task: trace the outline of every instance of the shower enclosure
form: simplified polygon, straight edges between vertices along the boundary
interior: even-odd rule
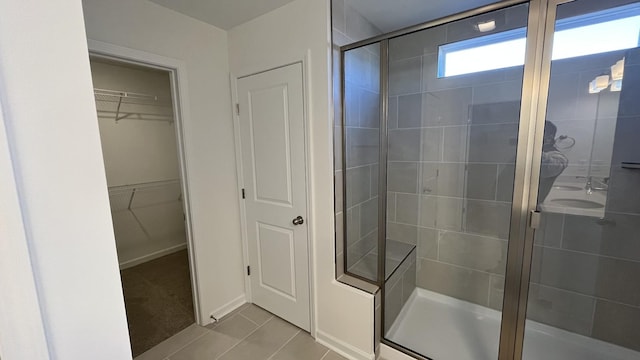
[[[339,260],[347,275],[379,285],[382,290],[382,342],[421,359],[640,359],[640,152],[640,51],[639,47],[640,5],[637,1],[553,0],[508,0],[341,47],[341,143],[344,178],[342,182],[342,240]]]

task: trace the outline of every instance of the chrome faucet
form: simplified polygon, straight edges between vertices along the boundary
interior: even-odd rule
[[[587,194],[593,194],[594,191],[607,191],[608,189],[608,183],[609,177],[605,178],[601,181],[592,176],[586,176],[588,177],[580,176],[576,176],[576,178],[585,179],[586,179],[586,183],[585,188]]]

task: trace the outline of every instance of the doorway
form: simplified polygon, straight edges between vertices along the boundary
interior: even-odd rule
[[[188,247],[190,243],[187,218],[189,212],[185,200],[183,163],[180,156],[181,141],[178,135],[179,113],[175,106],[174,77],[170,70],[100,56],[92,55],[90,60],[107,183],[133,356],[137,356],[194,323],[194,293]]]
[[[253,303],[307,331],[311,329],[310,310],[309,241],[307,219],[307,181],[304,95],[302,62],[251,75],[237,80],[237,121],[241,153],[241,158],[238,165],[241,170],[246,247],[248,253],[247,278]]]
[[[640,131],[637,120],[638,71],[640,4],[636,1],[546,0],[538,1],[506,1],[342,47],[343,143],[346,179],[343,183],[345,273],[379,285],[382,289],[382,342],[423,359],[639,359],[640,355],[638,284],[640,249],[636,247],[640,209],[636,189],[640,164],[637,141]],[[372,173],[376,174],[376,187],[364,186]]]

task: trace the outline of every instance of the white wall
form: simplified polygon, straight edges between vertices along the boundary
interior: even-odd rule
[[[96,106],[99,112],[99,125],[108,186],[116,186],[156,181],[179,179],[179,166],[174,123],[167,121],[157,121],[139,120],[134,117],[115,122],[115,113],[118,103],[114,101],[97,101]],[[145,70],[92,60],[90,64],[94,88],[142,93],[160,96],[162,105],[121,104],[120,110],[124,112],[135,111],[158,114],[171,115],[173,110],[171,104],[171,87],[169,73],[155,70]]]
[[[232,73],[237,77],[302,60],[309,50],[310,59],[307,83],[307,104],[309,108],[310,160],[310,188],[312,201],[310,205],[310,223],[312,238],[315,290],[315,323],[317,339],[333,346],[355,358],[373,358],[373,296],[337,282],[334,275],[334,228],[332,126],[330,96],[330,55],[331,48],[329,22],[329,3],[325,0],[298,0],[229,31],[229,61]]]
[[[91,60],[91,70],[94,88],[156,95],[160,101],[137,103],[126,102],[119,104],[116,97],[98,96],[96,102],[102,150],[106,172],[118,257],[121,268],[133,266],[184,248],[186,244],[185,227],[181,197],[180,175],[175,125],[171,100],[170,72],[135,67],[125,64]],[[162,121],[141,120],[134,116],[116,122],[115,117],[119,105],[120,117],[129,112],[142,112],[146,114],[162,114]],[[110,188],[117,186],[163,181],[174,181],[170,183],[121,188]]]
[[[3,19],[0,23],[0,95],[24,225],[51,359],[88,359],[107,360],[131,358],[125,313],[108,202],[96,115],[92,91],[88,54],[81,7],[79,1],[63,1],[8,0],[0,2],[0,9]],[[47,358],[28,354],[11,357],[3,353],[5,360]],[[17,329],[11,337],[31,337],[39,347],[37,335],[26,336]],[[14,225],[19,222],[14,216],[7,219]],[[4,287],[0,297],[7,298]],[[30,302],[34,297],[28,296],[23,301]],[[1,253],[3,257],[16,255]]]
[[[84,0],[83,4],[88,38],[181,60],[186,64],[191,117],[185,120],[184,126],[189,189],[191,193],[191,209],[196,256],[196,265],[199,276],[202,322],[208,321],[210,312],[216,312],[216,316],[227,310],[226,305],[244,300],[244,291],[238,197],[228,74],[227,36],[225,31],[144,0]]]

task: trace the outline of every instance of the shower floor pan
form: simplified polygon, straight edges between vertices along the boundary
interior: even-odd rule
[[[387,339],[423,355],[435,360],[494,360],[498,358],[498,347],[501,313],[495,310],[422,289],[416,288],[387,333]],[[629,360],[640,359],[640,353],[622,347],[539,323],[527,320],[523,355],[523,360]]]

